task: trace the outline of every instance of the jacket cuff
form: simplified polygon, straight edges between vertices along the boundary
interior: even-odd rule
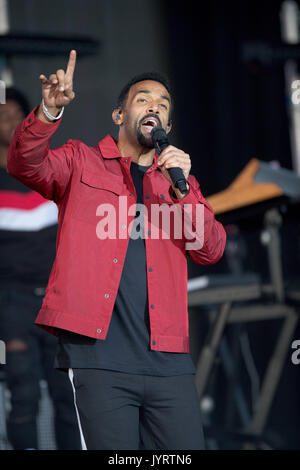
[[[39,137],[47,136],[51,137],[60,125],[61,118],[56,121],[52,123],[46,123],[42,121],[37,117],[36,113],[39,107],[39,104],[31,111],[27,117],[23,120],[21,124],[20,133],[30,128],[30,132],[35,136]]]
[[[185,204],[193,204],[201,202],[193,190],[193,186],[191,184],[189,180],[188,182],[189,186],[189,190],[187,194],[184,197],[180,199],[177,198],[176,194],[173,189],[172,186],[170,186],[169,191],[169,193],[174,203],[177,203],[182,205]]]

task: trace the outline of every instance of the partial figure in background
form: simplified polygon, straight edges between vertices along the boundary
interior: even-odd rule
[[[80,444],[71,386],[68,380],[62,372],[54,369],[53,365],[56,349],[56,338],[46,333],[34,325],[34,320],[41,306],[55,253],[57,226],[57,208],[55,203],[44,198],[21,183],[7,173],[6,169],[8,148],[16,127],[29,112],[29,106],[24,95],[14,88],[7,88],[6,93],[6,103],[0,105],[0,273],[0,338],[6,342],[6,364],[3,368],[8,388],[11,394],[11,409],[7,422],[8,439],[14,449],[38,448],[37,421],[40,393],[40,381],[43,377],[48,383],[49,392],[53,401],[55,417],[55,435],[58,449],[80,449]]]

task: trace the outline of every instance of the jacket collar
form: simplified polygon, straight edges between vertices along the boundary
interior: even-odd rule
[[[117,146],[117,143],[115,139],[109,134],[101,140],[98,145],[99,145],[100,151],[103,157],[104,158],[109,159],[114,158],[118,158],[122,157]]]
[[[107,159],[118,158],[125,158],[127,157],[122,157],[117,146],[117,141],[109,134],[108,134],[98,143],[102,157]],[[157,164],[157,160],[159,156],[155,153],[154,158],[154,162],[153,169],[157,169],[156,168],[160,169],[158,165]]]

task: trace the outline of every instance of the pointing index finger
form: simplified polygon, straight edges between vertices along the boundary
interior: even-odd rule
[[[69,57],[68,65],[67,66],[66,75],[70,78],[72,79],[73,77],[74,72],[75,68],[76,60],[76,50],[71,50]]]

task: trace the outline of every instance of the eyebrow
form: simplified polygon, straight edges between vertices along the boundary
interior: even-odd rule
[[[139,90],[135,93],[134,98],[137,94],[142,93],[151,94],[151,91],[146,89],[142,90]],[[170,103],[170,101],[169,97],[168,97],[165,95],[161,95],[161,99],[162,98],[166,100]]]

